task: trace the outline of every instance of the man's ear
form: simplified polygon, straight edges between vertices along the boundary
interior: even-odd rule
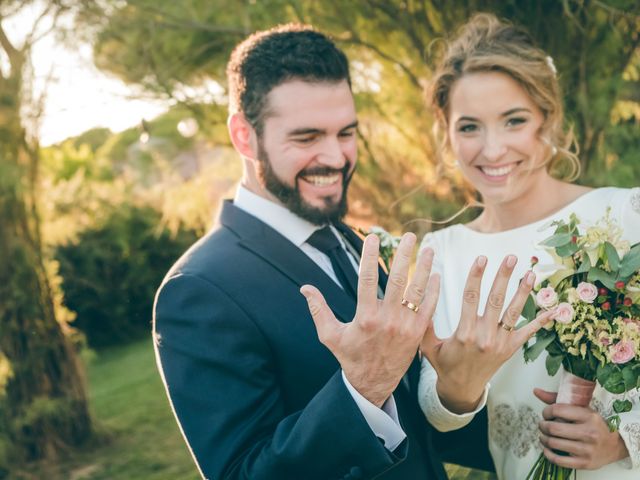
[[[227,124],[230,138],[234,147],[238,152],[242,156],[249,159],[254,159],[257,157],[255,149],[255,131],[254,129],[242,113],[236,113],[229,116]]]

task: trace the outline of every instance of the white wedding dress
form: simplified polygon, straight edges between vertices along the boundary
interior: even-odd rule
[[[607,207],[611,207],[611,216],[617,220],[624,229],[624,237],[632,243],[640,242],[640,189],[600,188],[587,193],[548,218],[512,230],[490,234],[479,233],[459,224],[449,227],[426,236],[422,244],[432,246],[435,251],[434,270],[442,274],[441,293],[435,316],[435,332],[440,337],[448,337],[455,331],[460,317],[462,292],[470,266],[479,254],[489,257],[481,292],[481,306],[486,302],[492,281],[503,258],[509,254],[517,255],[518,261],[507,292],[507,300],[513,296],[519,280],[530,267],[530,258],[535,255],[543,263],[552,263],[550,255],[535,245],[552,234],[553,228],[539,230],[552,219],[567,219],[572,212],[576,213],[582,222],[594,222],[605,215]],[[538,423],[545,405],[533,395],[533,387],[557,392],[558,376],[549,377],[545,368],[546,351],[533,363],[524,363],[522,351],[518,350],[491,379],[487,402],[489,425],[489,447],[495,463],[499,480],[524,480],[541,452],[538,436]],[[616,398],[627,398],[633,402],[633,411],[621,414],[620,433],[630,453],[630,457],[595,471],[578,471],[577,479],[607,480],[640,479],[640,395],[637,389],[624,395],[614,396],[597,385],[591,405],[605,417],[613,415],[612,404]],[[419,390],[420,404],[429,421],[439,430],[446,431],[460,428],[470,421],[470,416],[457,416],[450,413],[440,404],[435,388],[437,374],[425,359],[422,366]]]

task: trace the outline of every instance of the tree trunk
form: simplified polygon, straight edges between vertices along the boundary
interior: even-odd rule
[[[56,320],[51,291],[47,277],[40,238],[36,202],[37,146],[30,145],[20,119],[22,78],[27,52],[13,50],[11,57],[11,73],[0,77],[0,260],[0,393],[0,478],[18,463],[39,459],[55,459],[66,447],[82,444],[92,432],[82,368],[71,345],[65,335],[65,325]]]

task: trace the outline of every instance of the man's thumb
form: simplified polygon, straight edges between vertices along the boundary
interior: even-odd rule
[[[330,350],[335,340],[340,323],[335,317],[325,300],[321,292],[316,288],[310,285],[305,285],[301,287],[300,292],[307,300],[309,310],[314,321],[320,342],[327,346]]]

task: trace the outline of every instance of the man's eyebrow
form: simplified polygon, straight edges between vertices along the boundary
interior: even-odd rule
[[[326,134],[326,129],[307,128],[303,127],[304,128],[299,128],[292,130],[287,134],[289,137],[316,134]],[[358,124],[357,120],[339,130],[342,132],[351,129],[356,128]]]
[[[342,128],[341,131],[352,129],[356,128],[358,126],[358,122],[357,120]]]
[[[326,130],[313,128],[306,128],[302,127],[304,128],[300,128],[292,130],[288,132],[288,136],[295,136],[313,134],[322,134],[326,132]]]

